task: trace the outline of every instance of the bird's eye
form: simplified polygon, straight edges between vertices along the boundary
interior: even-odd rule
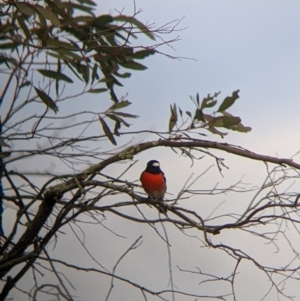
[[[154,163],[153,164],[154,167],[159,167],[161,165],[157,162],[156,162]]]

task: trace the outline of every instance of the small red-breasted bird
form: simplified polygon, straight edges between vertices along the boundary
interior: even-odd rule
[[[164,175],[164,174],[160,168],[160,163],[156,160],[152,160],[147,163],[147,167],[146,168],[142,173],[140,177],[140,180],[145,191],[148,195],[150,198],[155,199],[159,201],[162,201],[166,192],[167,187],[166,184],[166,179]]]

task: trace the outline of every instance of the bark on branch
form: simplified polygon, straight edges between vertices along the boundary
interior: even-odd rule
[[[147,142],[131,146],[105,160],[88,168],[84,171],[68,181],[64,183],[56,185],[47,189],[44,194],[44,200],[41,204],[35,217],[30,223],[22,236],[18,242],[9,253],[8,256],[3,258],[2,263],[13,262],[13,259],[22,255],[28,246],[31,245],[46,221],[51,214],[56,201],[60,199],[63,194],[74,189],[79,188],[78,183],[83,186],[87,186],[84,184],[90,184],[94,181],[91,181],[94,176],[107,166],[116,162],[128,159],[132,159],[136,154],[155,147],[185,148],[192,149],[202,148],[209,149],[214,149],[251,159],[266,162],[292,167],[296,169],[300,169],[300,164],[297,163],[290,159],[280,158],[258,154],[242,148],[232,145],[226,143],[222,143],[203,140],[195,140],[191,139],[187,141],[182,140],[178,141],[165,139],[166,140],[160,140]],[[11,267],[8,263],[9,267],[0,268],[0,276],[3,277]],[[198,226],[202,228],[204,226],[199,224]]]

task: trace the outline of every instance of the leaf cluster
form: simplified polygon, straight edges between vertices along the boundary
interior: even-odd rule
[[[123,112],[121,112],[118,110],[127,107],[132,103],[126,100],[123,100],[119,102],[111,106],[104,114],[107,117],[115,122],[114,133],[115,135],[119,136],[119,130],[121,126],[121,124],[127,127],[131,126],[123,119],[126,118],[136,118],[139,116]],[[117,143],[112,132],[111,131],[109,127],[103,118],[99,115],[99,120],[101,124],[103,130],[106,136],[112,144],[117,145]]]
[[[55,81],[56,94],[59,94],[59,83],[68,84],[73,84],[75,77],[87,86],[90,93],[101,93],[108,90],[113,101],[118,104],[119,100],[115,92],[115,86],[122,86],[121,80],[130,77],[132,73],[121,71],[125,69],[132,70],[146,70],[145,66],[137,61],[155,53],[154,47],[134,47],[130,45],[131,40],[136,38],[141,33],[154,41],[154,34],[134,16],[116,15],[94,15],[96,3],[91,0],[79,0],[75,1],[49,0],[40,1],[8,1],[0,4],[0,65],[4,65],[9,69],[24,68],[19,60],[19,52],[26,50],[30,53],[43,53],[46,62],[52,63],[45,68],[35,70],[48,79]],[[32,85],[35,89],[38,97],[51,109],[56,113],[58,109],[53,98],[39,87],[34,87],[29,77],[25,85]],[[66,71],[73,74],[72,78],[66,75]],[[98,87],[98,85],[105,85],[105,87]]]
[[[211,132],[211,133],[219,135],[223,138],[228,133],[222,132],[217,128],[224,128],[228,130],[236,131],[245,133],[251,131],[251,127],[245,126],[242,123],[240,117],[233,115],[227,111],[235,102],[239,97],[239,90],[235,90],[231,96],[227,96],[222,102],[216,110],[211,113],[207,112],[209,108],[210,109],[216,106],[218,102],[217,98],[221,92],[218,92],[212,95],[209,94],[200,101],[199,93],[197,93],[195,97],[189,96],[196,107],[194,113],[185,110],[185,114],[188,118],[184,120],[183,110],[174,103],[174,104],[170,106],[171,114],[169,120],[169,130],[170,134],[174,130],[175,126],[177,130],[182,130],[183,125],[189,124],[188,125],[185,130],[200,129],[205,129]],[[178,118],[178,111],[182,121],[179,125]]]

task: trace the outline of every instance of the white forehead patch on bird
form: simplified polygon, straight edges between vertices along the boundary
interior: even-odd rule
[[[160,166],[159,162],[154,162],[152,165],[155,167],[159,167]]]

